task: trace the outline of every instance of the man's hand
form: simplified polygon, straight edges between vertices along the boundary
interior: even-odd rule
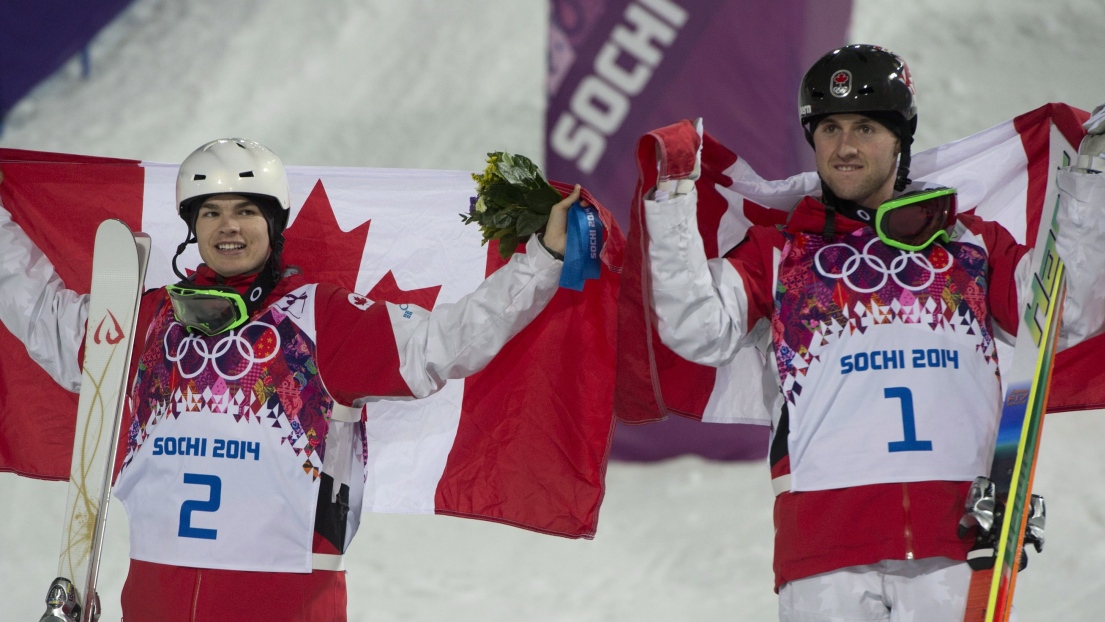
[[[1105,104],[1096,107],[1091,117],[1082,125],[1087,131],[1087,135],[1083,138],[1079,150],[1079,154],[1074,168],[1086,172],[1100,173],[1105,171]]]
[[[549,250],[563,256],[566,246],[567,214],[571,205],[579,199],[581,189],[578,183],[570,194],[552,207],[542,240],[545,247]],[[586,201],[582,203],[583,207],[587,205]]]
[[[0,169],[0,184],[2,184],[4,179],[4,174],[2,169]]]
[[[693,189],[695,181],[701,176],[701,162],[703,127],[702,118],[698,118],[694,121],[693,126],[697,134],[697,146],[693,168],[689,171],[677,172],[670,170],[669,164],[666,160],[667,154],[664,153],[661,145],[657,143],[658,184],[654,196],[659,200],[664,200],[668,197],[673,195],[677,196],[687,194]]]

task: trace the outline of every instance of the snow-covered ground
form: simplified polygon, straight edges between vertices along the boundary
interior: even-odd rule
[[[215,136],[242,135],[261,140],[293,164],[478,169],[487,150],[503,148],[538,156],[543,149],[545,1],[335,0],[319,4],[283,0],[139,0],[93,44],[93,77],[81,81],[75,66],[65,68],[12,111],[0,146],[173,161]],[[713,463],[690,457],[653,464],[611,464],[598,535],[594,541],[569,541],[475,521],[442,517],[367,515],[349,557],[350,620],[540,620],[544,621],[771,620],[776,616],[771,574],[771,491],[763,464]],[[1099,60],[1105,48],[1105,3],[1095,0],[1073,2],[918,0],[908,3],[862,0],[855,3],[852,40],[883,44],[909,60],[921,96],[920,149],[963,137],[1048,101],[1064,101],[1088,109],[1105,100]],[[1049,498],[1048,548],[1018,582],[1020,620],[1100,620],[1100,594],[1105,593],[1105,501],[1105,412],[1054,415],[1047,423],[1036,487]],[[45,588],[55,571],[66,485],[0,475],[0,621],[38,619]],[[113,504],[101,588],[107,620],[118,619],[118,597],[126,567],[127,527],[121,506]]]

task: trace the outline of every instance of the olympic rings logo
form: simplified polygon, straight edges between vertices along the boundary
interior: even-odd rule
[[[180,373],[184,378],[191,379],[202,373],[209,362],[216,373],[225,380],[237,380],[248,374],[256,364],[263,364],[273,359],[280,350],[280,336],[275,327],[267,323],[254,321],[247,324],[237,331],[231,330],[211,348],[204,339],[187,334],[176,346],[175,352],[170,352],[169,336],[177,329],[185,331],[184,327],[178,322],[173,322],[163,339],[165,355],[167,360],[176,364]],[[252,328],[259,328],[263,331],[271,331],[276,342],[270,354],[259,358],[254,348],[254,343],[242,336]],[[240,358],[248,363],[243,370],[234,375],[224,372],[219,366],[219,359],[234,347]],[[195,371],[186,371],[182,362],[191,350],[203,361]]]
[[[820,248],[814,256],[814,264],[819,274],[834,279],[842,279],[856,293],[872,293],[884,287],[890,278],[903,289],[916,292],[928,288],[934,281],[937,274],[941,274],[949,270],[954,262],[949,252],[947,265],[937,269],[926,256],[916,252],[898,251],[898,255],[888,264],[881,258],[869,253],[870,247],[880,239],[872,238],[863,248],[862,252],[844,243],[831,244]],[[845,249],[851,253],[835,273],[826,269],[822,262],[821,255],[824,251],[835,247]],[[873,287],[865,288],[853,282],[851,278],[861,267],[861,263],[868,269],[881,274],[881,281]],[[927,279],[921,285],[913,285],[903,282],[898,276],[911,265],[918,266],[927,272]]]

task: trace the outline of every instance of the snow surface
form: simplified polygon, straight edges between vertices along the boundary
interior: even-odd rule
[[[274,148],[289,164],[479,169],[486,151],[505,148],[539,157],[543,146],[546,1],[333,0],[319,4],[289,0],[139,0],[92,45],[93,76],[82,81],[75,63],[60,71],[11,111],[1,146],[176,162],[207,139],[230,134],[254,138]],[[777,615],[771,575],[771,490],[764,464],[715,463],[689,457],[652,464],[611,463],[598,535],[594,541],[570,541],[477,521],[441,517],[368,515],[349,556],[350,620],[541,620],[545,621],[772,620]],[[911,65],[921,101],[920,150],[979,131],[1048,101],[1063,101],[1088,109],[1105,100],[1098,59],[1105,48],[1105,5],[1098,0],[1069,2],[921,0],[905,3],[861,0],[854,5],[852,41],[878,43],[903,55]],[[1097,411],[1049,417],[1037,475],[1037,490],[1047,495],[1050,511],[1046,550],[1020,578],[1016,600],[1021,620],[1099,620],[1105,550],[1105,415]],[[38,619],[46,586],[55,575],[66,486],[0,474],[0,621]],[[122,507],[113,502],[101,583],[106,620],[116,619],[127,554],[127,528]]]

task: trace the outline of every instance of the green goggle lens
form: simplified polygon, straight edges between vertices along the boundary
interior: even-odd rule
[[[954,223],[957,205],[955,188],[937,188],[929,190],[915,191],[881,204],[876,213],[875,229],[880,239],[889,246],[908,251],[921,251],[939,239],[947,243],[950,239],[947,229]]]
[[[166,287],[176,320],[190,330],[198,331],[209,336],[213,336],[240,326],[248,320],[249,314],[243,297],[234,289],[222,286],[200,287],[170,285]]]

